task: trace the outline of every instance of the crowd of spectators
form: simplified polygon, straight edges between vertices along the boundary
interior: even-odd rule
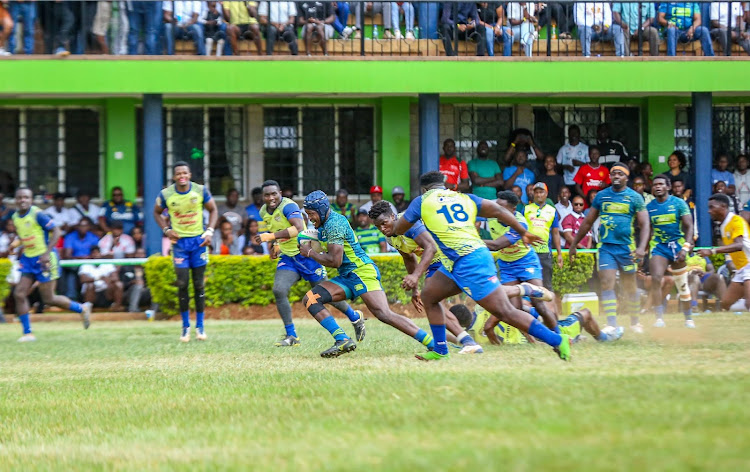
[[[317,42],[323,54],[328,54],[327,41],[332,38],[355,39],[364,33],[363,16],[382,15],[383,39],[442,38],[446,56],[457,55],[456,42],[470,41],[477,55],[495,56],[495,47],[502,42],[502,54],[509,57],[516,42],[525,56],[532,56],[534,43],[539,39],[541,28],[551,25],[552,39],[578,39],[583,57],[591,56],[591,42],[611,42],[616,56],[631,56],[631,42],[641,38],[652,56],[658,55],[660,42],[666,42],[667,55],[675,56],[677,44],[699,41],[704,55],[714,56],[713,39],[725,51],[735,43],[750,55],[750,35],[747,28],[750,12],[745,2],[661,3],[578,2],[569,4],[524,2],[424,2],[316,2],[86,1],[8,1],[6,7],[0,6],[0,55],[15,53],[33,54],[36,48],[35,37],[37,28],[41,28],[45,53],[63,56],[97,50],[104,54],[175,54],[175,40],[191,40],[194,44],[194,52],[199,55],[240,55],[238,40],[244,39],[252,42],[258,55],[273,55],[276,42],[283,41],[292,55],[299,54],[298,40],[303,39],[308,56]],[[367,34],[380,40],[378,25]],[[355,18],[349,26],[351,12]]]

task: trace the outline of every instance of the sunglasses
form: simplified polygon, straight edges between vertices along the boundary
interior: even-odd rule
[[[573,206],[582,206],[585,204],[581,203],[573,203]]]

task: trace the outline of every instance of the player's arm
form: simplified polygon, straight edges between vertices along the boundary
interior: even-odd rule
[[[162,194],[160,193],[155,202],[153,212],[153,216],[157,224],[160,228],[165,236],[167,236],[173,243],[179,239],[179,235],[169,226],[168,220],[162,217],[162,214],[165,208],[166,203],[163,198]]]
[[[491,344],[499,345],[503,343],[497,336],[495,332],[495,328],[499,323],[500,319],[494,316],[495,315],[490,314],[483,327],[484,334],[486,335]]]
[[[636,250],[636,257],[643,259],[646,255],[651,232],[650,219],[647,211],[644,209],[636,213],[636,219],[638,224],[641,229],[640,234],[640,239],[639,244]]]
[[[313,250],[309,243],[304,243],[301,248],[301,253],[306,257],[311,258],[322,265],[327,267],[336,268],[340,267],[343,261],[344,248],[343,245],[328,243],[328,252],[319,253]]]
[[[724,254],[741,251],[743,250],[743,236],[740,235],[733,239],[732,244],[718,247],[711,249],[702,249],[698,251],[698,254],[705,257],[709,257],[714,254]]]
[[[561,268],[563,267],[562,250],[561,243],[560,232],[558,227],[552,227],[552,237],[553,245],[557,253],[557,262],[559,267]]]
[[[421,217],[421,208],[422,196],[416,198],[412,201],[402,217],[397,220],[394,227],[395,234],[401,235],[405,234]]]
[[[581,240],[587,235],[596,219],[597,219],[599,215],[599,211],[594,207],[589,208],[589,212],[584,219],[569,248],[569,256],[572,261],[576,257],[577,247]]]
[[[409,277],[417,271],[418,259],[414,254],[405,253],[400,250],[398,250],[401,256],[408,274],[403,281],[405,282],[407,277]],[[411,297],[412,303],[416,310],[421,313],[423,309],[423,305],[421,299],[420,292],[416,284],[412,289],[412,295]],[[416,280],[418,281],[419,275]]]
[[[686,244],[689,244],[691,248],[694,235],[694,225],[692,216],[689,211],[681,216],[681,221],[682,229],[685,235]],[[689,252],[689,250],[686,251]]]
[[[402,283],[402,287],[407,290],[416,290],[418,287],[418,281],[425,272],[431,263],[437,251],[435,242],[427,231],[423,231],[413,239],[423,250],[421,260],[413,266],[413,270],[410,271],[407,264],[407,274]],[[415,262],[417,258],[412,255]]]
[[[257,245],[263,242],[268,242],[281,239],[281,240],[286,239],[296,238],[299,233],[305,229],[304,220],[300,217],[292,217],[287,219],[292,224],[287,228],[274,233],[267,232],[255,236],[255,241]]]
[[[493,201],[481,199],[474,197],[482,202],[478,204],[478,212],[479,216],[487,218],[495,218],[500,222],[514,230],[521,236],[525,244],[529,244],[542,241],[541,238],[529,232],[518,222],[513,214]]]
[[[203,240],[200,246],[210,246],[214,232],[214,228],[218,221],[218,211],[217,207],[213,198],[206,200],[204,196],[204,208],[209,211],[209,221],[205,231],[201,236]]]
[[[492,251],[497,251],[508,247],[513,244],[506,235],[504,235],[494,240],[484,240],[484,241],[488,248]]]

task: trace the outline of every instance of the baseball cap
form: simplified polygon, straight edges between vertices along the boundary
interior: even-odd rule
[[[375,185],[373,187],[372,185],[369,192],[370,194],[377,193],[383,193],[382,187]]]
[[[537,182],[533,187],[534,190],[539,188],[544,190],[548,192],[548,188],[546,184],[542,182]]]
[[[393,187],[392,191],[392,195],[395,195],[400,194],[405,195],[405,193],[404,188],[400,186],[395,186],[397,187]]]

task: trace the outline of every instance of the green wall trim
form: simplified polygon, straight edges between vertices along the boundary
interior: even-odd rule
[[[666,159],[674,149],[675,143],[674,133],[675,127],[675,106],[677,102],[674,97],[665,96],[655,97],[646,98],[645,109],[646,120],[643,124],[646,136],[646,141],[647,157],[652,166],[655,175],[668,169]],[[659,156],[665,156],[665,163],[659,163]]]
[[[394,186],[400,186],[404,188],[407,199],[410,194],[410,100],[406,97],[388,97],[382,99],[380,110],[380,164],[378,168],[379,183],[383,187],[385,199],[391,199],[391,191]]]
[[[136,140],[136,119],[135,108],[137,100],[129,98],[110,98],[105,101],[105,148],[104,171],[105,179],[103,193],[103,198],[108,199],[114,186],[122,186],[126,199],[133,200],[137,197],[137,167]]]

